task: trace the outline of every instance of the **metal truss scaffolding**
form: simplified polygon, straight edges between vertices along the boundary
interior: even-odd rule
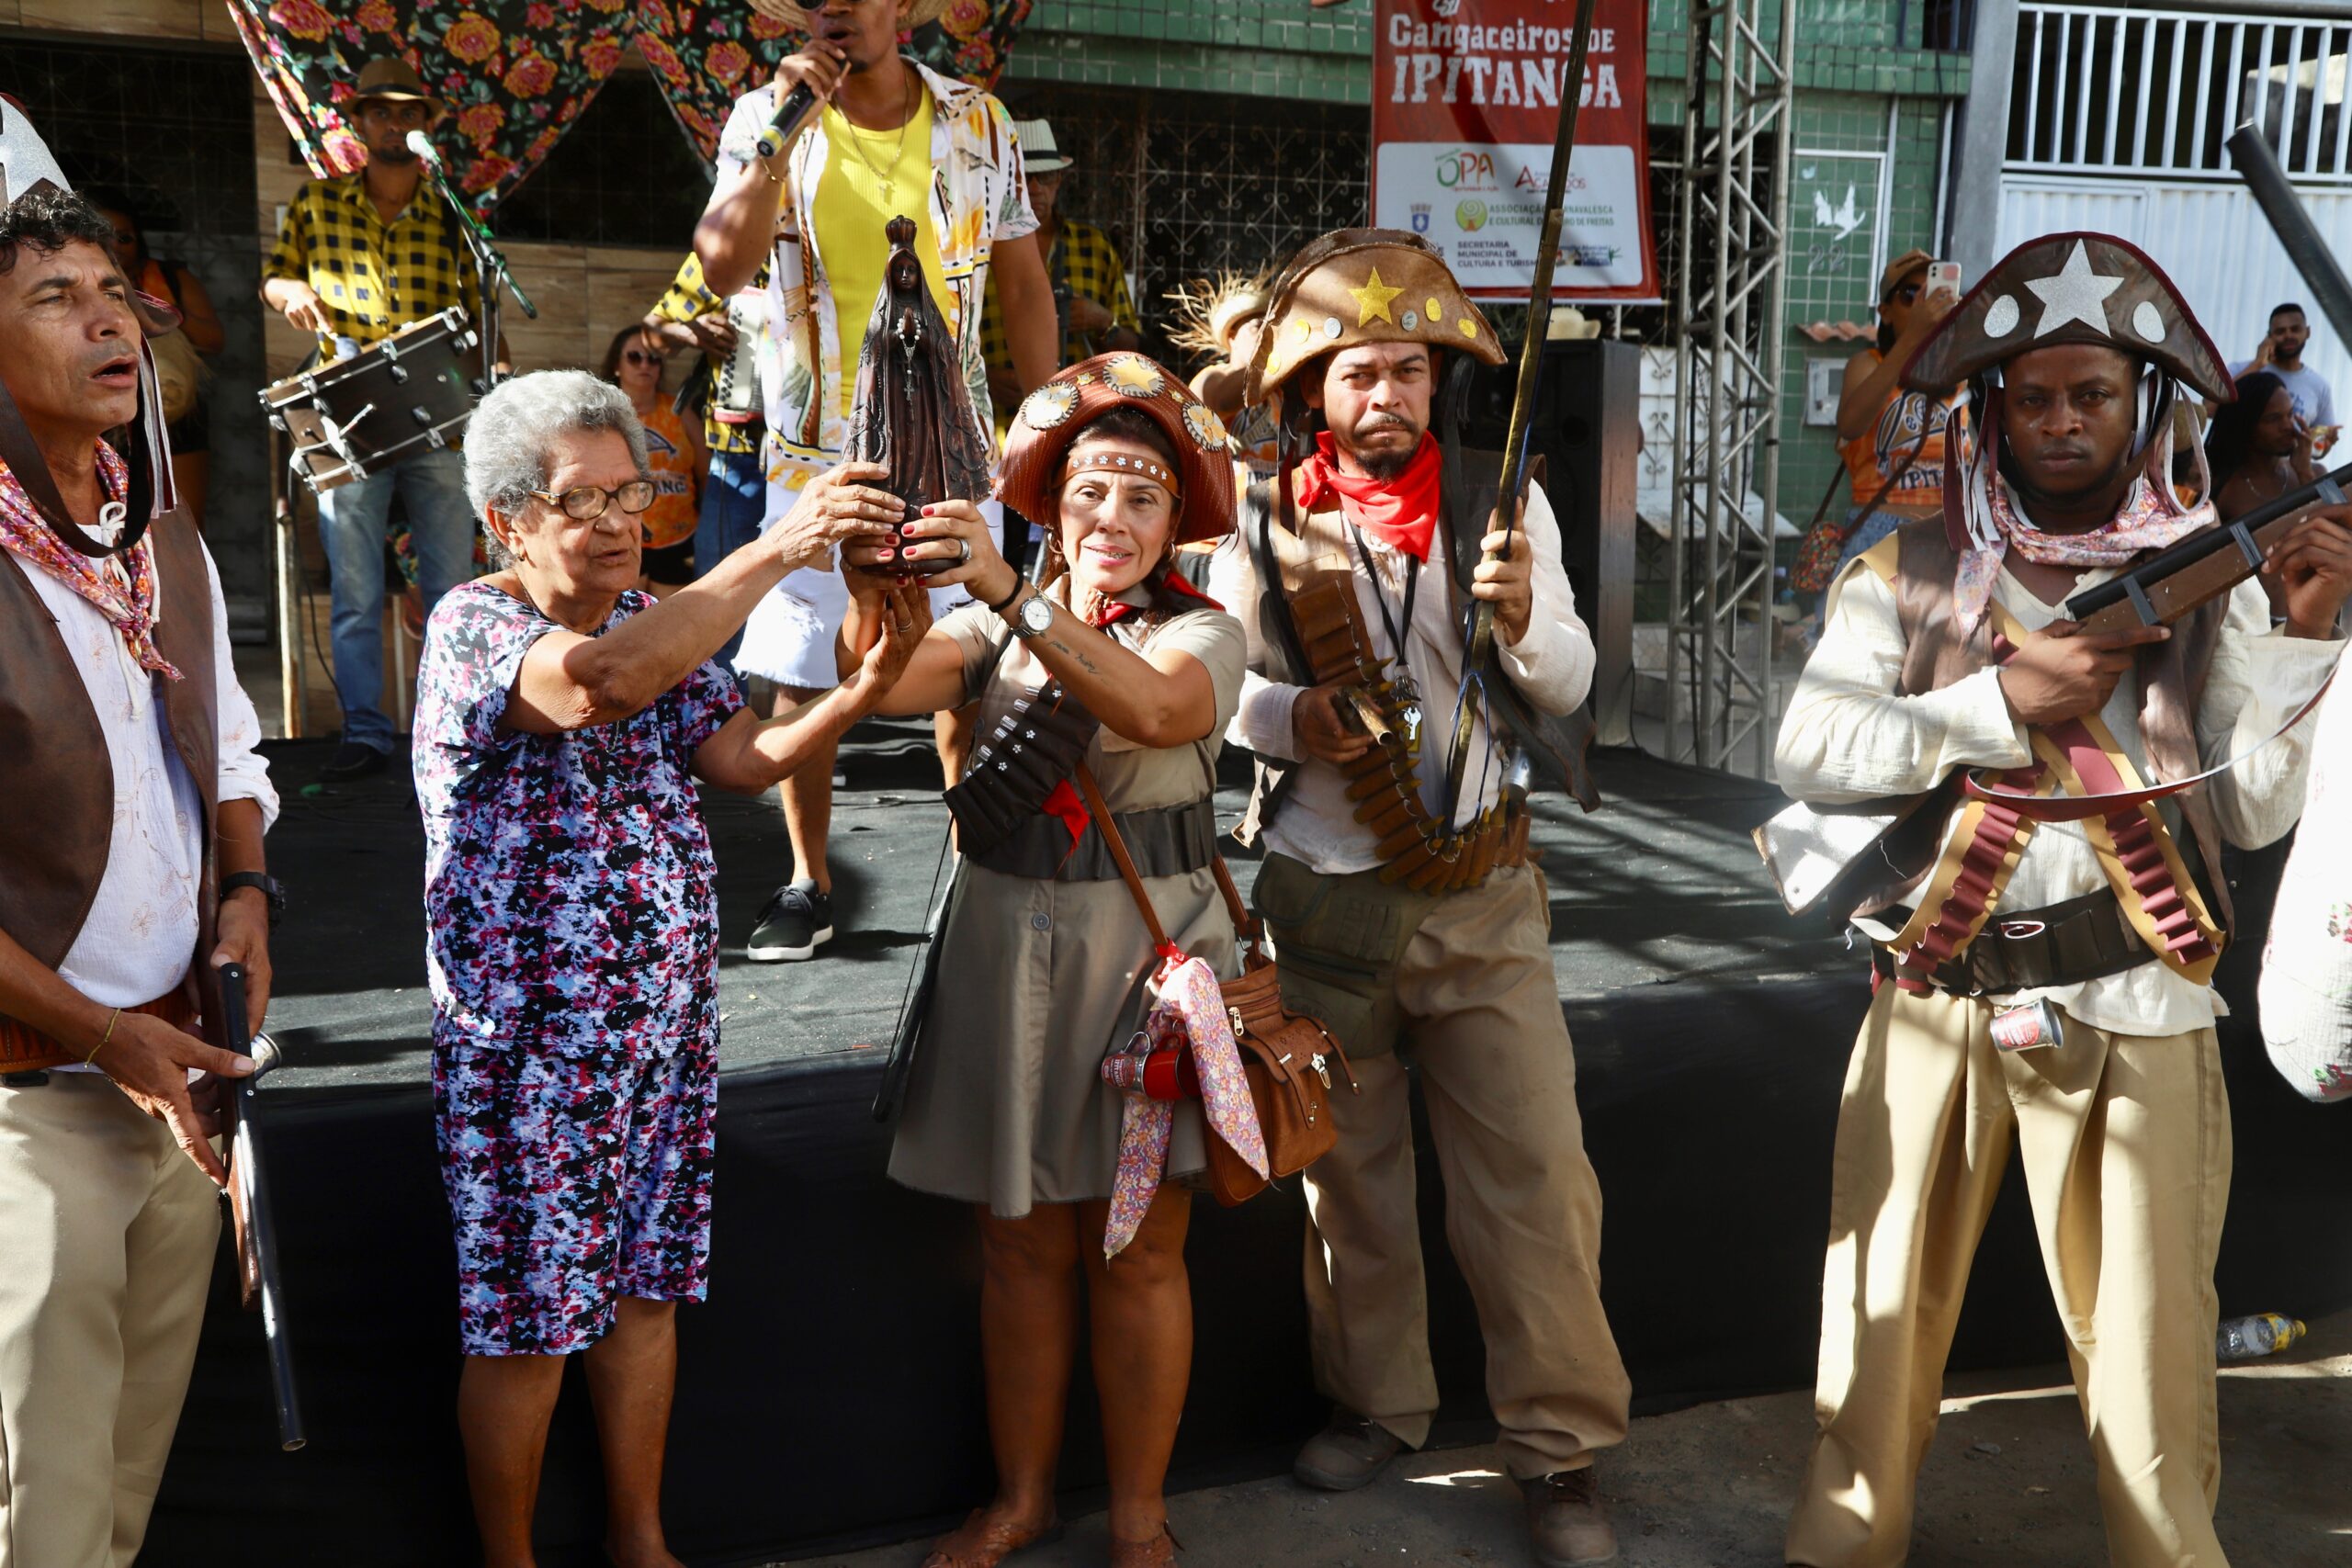
[[[1677,308],[1676,468],[1666,660],[1668,753],[1678,760],[1764,774],[1776,714],[1772,676],[1775,519],[1783,343],[1785,242],[1795,0],[1690,0]]]

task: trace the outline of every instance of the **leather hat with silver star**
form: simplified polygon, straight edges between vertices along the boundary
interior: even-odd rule
[[[2059,344],[2093,343],[2148,361],[2212,401],[2232,401],[2235,389],[2223,359],[2165,272],[2138,248],[2112,235],[2069,231],[2036,239],[2011,252],[1967,294],[1905,365],[1901,381],[1914,390],[1942,390],[2028,351]]]
[[[1435,248],[1418,235],[1400,231],[1355,229],[1329,232],[1301,248],[1272,287],[1247,398],[1255,403],[1278,388],[1301,366],[1325,354],[1371,342],[1416,342],[1464,352],[1490,365],[1503,364],[1507,355],[1490,323],[1468,299]]]

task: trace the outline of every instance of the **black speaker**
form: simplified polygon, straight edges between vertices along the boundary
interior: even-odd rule
[[[1530,436],[1531,458],[1544,459],[1544,488],[1560,526],[1563,558],[1579,615],[1594,637],[1597,657],[1592,702],[1600,737],[1605,742],[1630,739],[1635,508],[1640,447],[1640,350],[1631,343],[1591,339],[1550,343],[1543,353]],[[1500,367],[1477,366],[1469,393],[1465,434],[1471,446],[1499,450],[1505,444],[1518,371],[1518,355]]]

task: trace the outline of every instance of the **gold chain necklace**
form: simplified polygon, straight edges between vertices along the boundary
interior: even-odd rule
[[[904,144],[914,113],[911,95],[903,91],[904,77],[902,65],[902,117],[889,165],[890,173],[887,177],[875,164],[865,147],[864,129],[850,120],[844,111],[837,110],[849,132],[853,149],[880,191],[886,216],[894,216],[897,173],[903,156]]]

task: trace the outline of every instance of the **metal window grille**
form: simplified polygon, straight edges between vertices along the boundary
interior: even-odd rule
[[[2007,169],[2018,173],[2101,172],[2192,178],[2235,179],[2223,145],[2237,125],[2257,121],[2298,183],[2352,183],[2352,114],[2346,114],[2347,66],[2352,66],[2352,23],[2300,17],[2233,16],[2067,4],[2027,4],[2019,8]]]

